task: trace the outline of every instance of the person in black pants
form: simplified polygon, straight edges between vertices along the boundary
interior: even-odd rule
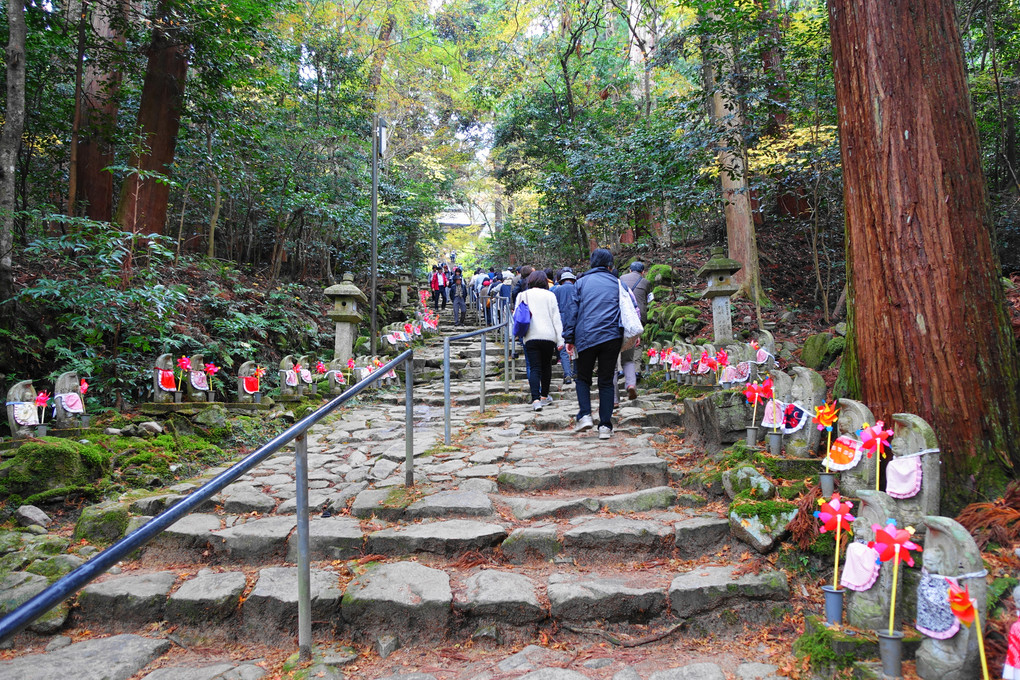
[[[528,377],[533,409],[539,412],[544,406],[553,404],[549,393],[552,370],[552,359],[557,348],[563,346],[562,323],[556,296],[548,290],[548,281],[543,271],[535,271],[527,279],[527,289],[518,295],[516,306],[527,303],[532,318],[527,333],[523,336],[525,352],[530,366]]]

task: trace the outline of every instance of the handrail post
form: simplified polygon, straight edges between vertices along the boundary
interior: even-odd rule
[[[485,409],[485,394],[486,372],[486,346],[487,332],[482,332],[481,337],[480,364],[481,364],[480,379],[479,413],[484,413]]]
[[[504,323],[504,391],[509,393],[510,389],[509,361],[510,351],[510,344],[512,336],[511,328],[512,318],[510,311],[510,298],[506,298],[505,303],[505,307],[506,311]]]
[[[414,484],[413,459],[413,353],[405,361],[405,487],[410,488]]]
[[[451,442],[451,392],[450,347],[450,340],[448,336],[444,340],[444,351],[443,355],[444,373],[444,444],[449,446]]]
[[[299,660],[308,661],[312,656],[311,646],[312,642],[311,625],[309,523],[307,454],[307,431],[295,438],[295,473],[297,516],[298,558],[298,626]]]

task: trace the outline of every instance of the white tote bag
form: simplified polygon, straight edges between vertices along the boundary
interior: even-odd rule
[[[619,291],[619,301],[621,313],[621,322],[624,332],[621,351],[629,350],[636,346],[641,335],[644,330],[633,294],[625,285],[618,281]]]

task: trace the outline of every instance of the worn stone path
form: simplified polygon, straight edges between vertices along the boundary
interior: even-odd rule
[[[404,489],[404,391],[384,391],[310,430],[309,445],[313,616],[315,637],[322,653],[309,677],[492,680],[501,678],[651,680],[773,677],[777,667],[762,663],[763,645],[712,654],[705,645],[783,615],[789,595],[786,577],[781,571],[744,572],[740,560],[745,548],[730,537],[729,521],[701,495],[676,490],[675,473],[655,448],[663,429],[679,427],[678,407],[665,395],[648,394],[620,406],[613,438],[599,441],[596,430],[575,434],[570,430],[577,403],[557,378],[554,404],[535,413],[519,380],[481,415],[477,407],[478,351],[476,341],[456,344],[452,447],[443,446],[442,380],[415,387],[414,489]],[[63,667],[82,668],[80,678],[262,678],[261,654],[207,652],[220,640],[290,648],[296,634],[296,511],[292,451],[281,452],[226,489],[214,502],[171,527],[132,561],[83,589],[72,612],[71,630],[116,635],[67,645],[69,637],[21,635],[19,651],[47,651],[0,662],[0,678],[55,678]],[[198,486],[200,480],[130,502],[142,522]],[[441,344],[415,360],[422,372],[434,371]],[[503,360],[501,349],[486,362],[492,391]],[[620,649],[609,643],[658,636],[663,641]],[[570,642],[544,647],[552,632]]]

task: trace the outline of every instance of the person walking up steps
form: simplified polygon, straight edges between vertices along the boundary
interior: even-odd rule
[[[554,350],[564,346],[562,321],[556,297],[548,289],[548,280],[543,270],[531,272],[527,280],[528,289],[517,296],[517,305],[527,304],[531,317],[530,327],[524,337],[524,346],[530,367],[528,378],[532,401],[533,409],[539,412],[544,406],[552,404],[552,399],[549,395]]]
[[[465,324],[466,310],[466,300],[468,293],[467,287],[463,280],[460,270],[458,269],[454,274],[450,289],[452,298],[454,322],[454,326],[460,326]]]
[[[607,249],[595,249],[590,258],[590,269],[579,277],[575,285],[572,308],[568,312],[563,334],[569,350],[572,344],[577,349],[576,372],[576,387],[579,409],[576,419],[575,432],[582,432],[592,428],[590,389],[594,367],[598,364],[599,420],[599,439],[609,439],[612,434],[612,417],[615,388],[613,381],[623,337],[619,297],[619,281],[611,272],[614,257]]]
[[[564,268],[561,272],[559,278],[559,285],[555,286],[552,292],[556,296],[559,307],[561,318],[566,326],[566,317],[568,309],[573,305],[575,291],[574,286],[576,277],[569,268]],[[574,368],[571,361],[571,357],[566,346],[559,349],[559,356],[564,375],[563,384],[568,385],[573,384],[574,374]]]
[[[631,290],[635,297],[642,324],[646,323],[647,301],[650,284],[648,280],[644,278],[643,272],[645,267],[642,262],[632,262],[628,273],[620,277],[620,281]],[[635,347],[621,353],[621,360],[627,394],[630,400],[637,399],[636,383],[637,379],[636,362],[640,350]]]

